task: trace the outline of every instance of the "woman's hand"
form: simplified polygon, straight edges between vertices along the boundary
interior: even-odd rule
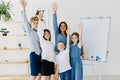
[[[57,3],[53,3],[52,6],[54,13],[57,13],[58,6]]]
[[[69,36],[70,32],[70,26],[66,31],[66,32]]]

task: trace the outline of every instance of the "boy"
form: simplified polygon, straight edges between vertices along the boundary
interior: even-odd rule
[[[67,35],[67,46],[65,46],[64,42],[58,42],[57,47],[58,45],[58,50],[60,51],[56,58],[57,60],[58,68],[56,72],[57,75],[58,71],[60,75],[60,79],[63,80],[71,80],[71,69],[69,55],[69,30],[66,31]]]
[[[40,71],[41,67],[41,55],[42,51],[39,40],[39,37],[37,33],[38,23],[38,17],[32,17],[30,21],[30,25],[27,19],[26,12],[25,14],[26,10],[27,2],[24,0],[20,0],[21,5],[23,9],[22,13],[22,17],[24,22],[24,28],[27,34],[28,39],[30,47],[30,53],[31,51],[30,56],[30,65],[31,73],[30,80],[40,80],[41,74],[40,75],[41,71],[41,69]]]

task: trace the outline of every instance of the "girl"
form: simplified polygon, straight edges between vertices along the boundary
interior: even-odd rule
[[[71,80],[83,80],[83,71],[82,62],[80,56],[82,55],[81,51],[82,43],[82,35],[83,25],[81,22],[79,28],[80,26],[80,38],[79,35],[77,32],[74,32],[72,35],[72,43],[70,47],[70,57],[72,70],[71,73]]]
[[[66,22],[64,22],[64,21],[59,24],[59,29],[58,26],[57,20],[57,16],[56,12],[57,14],[57,9],[58,7],[56,3],[53,3],[52,7],[53,9],[53,13],[54,11],[53,16],[53,25],[55,37],[55,51],[58,52],[59,52],[58,48],[57,47],[57,43],[61,41],[65,44],[66,47],[66,43],[67,37],[66,39],[67,36],[66,31],[68,27]]]
[[[55,57],[54,46],[52,42],[51,41],[51,34],[49,30],[48,29],[44,29],[43,35],[44,34],[42,38],[41,34],[42,33],[38,31],[38,36],[39,34],[42,49],[42,55],[41,70],[42,80],[50,80],[51,76],[51,75],[55,73],[54,71],[55,63]]]

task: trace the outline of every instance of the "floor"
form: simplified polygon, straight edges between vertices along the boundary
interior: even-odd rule
[[[84,76],[84,80],[120,80],[120,75],[107,75],[105,76],[104,74],[103,76],[99,77],[101,76],[93,76],[95,77],[91,76]],[[17,75],[15,76],[0,76],[0,80],[29,80],[29,76],[23,75],[18,75],[20,76]]]
[[[104,75],[102,76],[93,76],[95,77],[91,76],[86,76],[85,75],[84,80],[120,80],[120,75]]]
[[[29,80],[29,76],[27,75],[12,75],[14,76],[9,75],[5,76],[6,75],[2,75],[1,77],[0,75],[0,80]]]

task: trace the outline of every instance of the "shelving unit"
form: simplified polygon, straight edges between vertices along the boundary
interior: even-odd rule
[[[7,75],[11,76],[18,75],[18,76],[23,75],[27,75],[28,77],[29,73],[29,51],[27,38],[25,33],[22,29],[21,24],[22,26],[22,22],[20,21],[12,21],[8,22],[0,21],[0,29],[3,28],[8,28],[6,29],[10,32],[6,35],[8,36],[2,36],[2,33],[0,33],[0,76]],[[20,44],[21,46],[18,45]]]
[[[0,49],[0,51],[12,51],[13,50],[22,51],[26,50],[27,51],[30,49],[26,48],[21,48],[23,49],[17,48],[11,48],[4,50],[5,49]]]
[[[1,24],[9,24],[7,23],[12,24],[10,23],[14,24],[23,23],[23,21],[0,21]]]
[[[18,61],[20,62],[16,61],[18,62],[0,62],[0,64],[10,64],[14,65],[19,64],[29,64],[29,60],[28,62],[26,61]]]
[[[15,35],[11,35],[7,34],[9,35],[5,36],[0,35],[1,38],[13,37],[23,37],[27,35],[25,34],[21,34]]]

